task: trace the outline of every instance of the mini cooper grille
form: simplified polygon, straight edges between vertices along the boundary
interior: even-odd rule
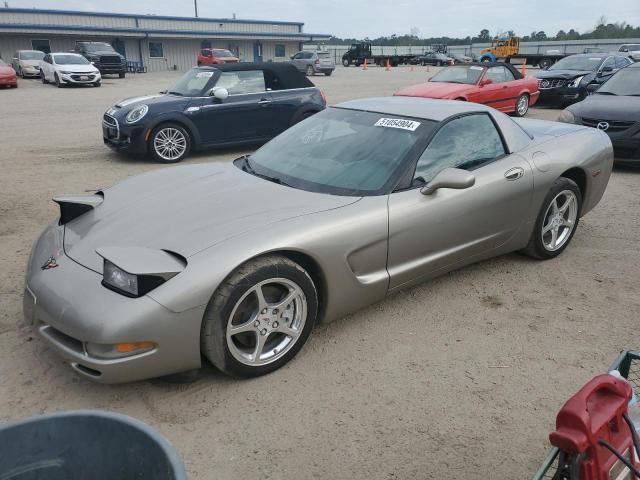
[[[542,79],[540,80],[539,81],[539,88],[542,89],[547,89],[564,87],[567,83],[566,80],[562,79]]]
[[[117,119],[116,119],[110,115],[105,113],[103,116],[103,127],[107,130],[109,138],[115,138],[115,139],[119,138],[119,125]]]
[[[104,65],[119,65],[122,63],[120,57],[115,55],[104,55],[100,57],[100,63]]]
[[[625,130],[632,126],[635,123],[631,121],[618,121],[597,119],[583,118],[582,121],[585,126],[596,128],[598,127],[598,124],[605,123],[609,125],[606,131],[613,132],[617,132]]]

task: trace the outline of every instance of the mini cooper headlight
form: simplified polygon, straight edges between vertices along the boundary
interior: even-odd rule
[[[578,88],[580,84],[580,83],[584,77],[585,76],[580,76],[567,83],[567,87],[572,88]]]
[[[123,270],[113,263],[105,258],[103,266],[103,277],[102,284],[108,288],[126,296],[135,298],[142,297],[152,290],[159,286],[167,279],[157,275],[140,275],[132,274]]]
[[[140,120],[146,115],[148,111],[148,106],[145,104],[143,104],[138,106],[133,109],[127,114],[126,119],[127,123],[134,123]]]
[[[561,122],[575,124],[576,122],[577,124],[575,115],[570,111],[566,109],[559,114],[558,121]]]

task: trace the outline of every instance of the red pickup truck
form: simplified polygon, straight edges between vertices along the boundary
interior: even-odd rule
[[[239,62],[239,58],[234,55],[231,51],[224,49],[207,48],[205,49],[201,49],[198,54],[197,63],[198,66],[205,65],[210,65],[230,63],[235,63]]]

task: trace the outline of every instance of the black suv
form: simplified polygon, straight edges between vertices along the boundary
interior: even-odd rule
[[[110,44],[99,42],[82,41],[77,43],[74,52],[82,55],[89,61],[93,63],[95,67],[99,70],[101,74],[118,74],[120,78],[124,78],[126,74],[126,61],[125,57],[116,52]]]

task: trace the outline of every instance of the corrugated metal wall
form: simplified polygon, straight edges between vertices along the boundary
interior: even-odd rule
[[[299,33],[299,25],[279,24],[251,23],[225,22],[224,20],[216,21],[198,21],[157,19],[152,16],[143,18],[139,18],[139,25],[141,29],[185,31],[212,32],[227,32],[266,33]]]
[[[135,28],[135,19],[131,17],[107,16],[71,15],[53,15],[48,13],[30,12],[4,12],[0,8],[0,23],[17,24],[32,24],[55,25],[77,25],[98,27],[119,28],[117,27]]]

